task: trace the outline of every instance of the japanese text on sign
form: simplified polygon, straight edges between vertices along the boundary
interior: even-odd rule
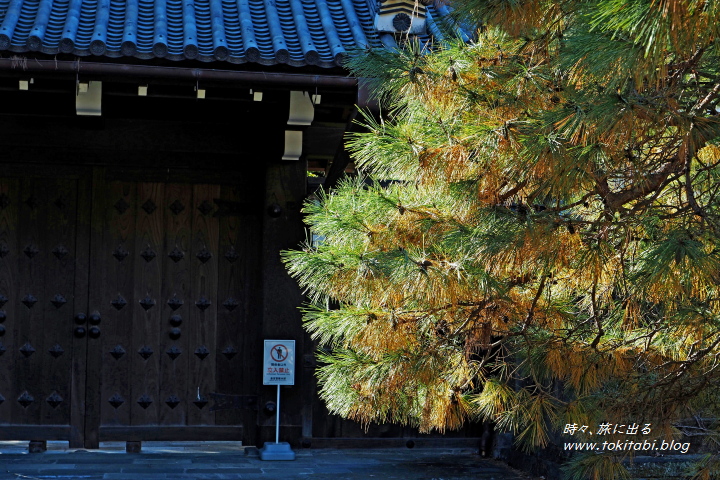
[[[263,374],[263,385],[294,385],[295,347],[295,340],[264,340],[264,347]]]

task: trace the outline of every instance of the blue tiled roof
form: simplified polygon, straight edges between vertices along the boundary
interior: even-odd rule
[[[166,58],[176,60],[226,61],[232,63],[287,64],[295,66],[316,65],[327,67],[338,66],[344,53],[351,48],[380,45],[373,28],[373,0],[0,0],[0,51],[23,52],[62,53],[108,57]]]

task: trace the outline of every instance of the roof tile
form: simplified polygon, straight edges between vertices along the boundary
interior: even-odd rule
[[[141,59],[166,58],[174,60],[193,59],[239,63],[252,62],[268,65],[282,63],[295,66],[316,65],[327,67],[338,66],[347,50],[369,46],[381,46],[373,29],[372,0],[0,0],[0,49],[16,52],[40,51],[47,54],[66,53],[112,57],[133,56]]]

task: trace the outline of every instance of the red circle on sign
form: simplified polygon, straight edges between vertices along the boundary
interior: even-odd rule
[[[277,344],[271,348],[270,353],[272,360],[277,362],[281,362],[287,359],[289,351],[287,347],[281,344]]]

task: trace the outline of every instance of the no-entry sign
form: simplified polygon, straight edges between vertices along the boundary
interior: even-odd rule
[[[264,340],[264,347],[263,378],[263,385],[294,385],[295,347],[295,340]]]

